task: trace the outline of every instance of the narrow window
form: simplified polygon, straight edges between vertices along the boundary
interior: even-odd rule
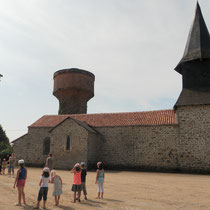
[[[71,137],[67,136],[66,143],[66,150],[70,150],[70,138]]]
[[[46,137],[43,141],[43,155],[48,155],[50,152],[50,137]]]

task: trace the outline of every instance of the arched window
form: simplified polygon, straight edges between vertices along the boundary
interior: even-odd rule
[[[66,150],[70,150],[70,138],[71,137],[67,136],[66,143]]]
[[[50,152],[50,137],[46,137],[43,141],[43,155],[48,155]]]

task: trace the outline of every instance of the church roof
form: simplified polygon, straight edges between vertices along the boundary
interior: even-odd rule
[[[51,128],[56,126],[67,118],[69,117],[86,123],[91,126],[96,127],[118,126],[144,125],[165,125],[176,124],[176,116],[174,110],[160,110],[156,111],[134,112],[117,113],[113,113],[91,114],[82,114],[60,115],[45,115],[28,127],[47,127]]]
[[[182,73],[182,63],[198,59],[210,59],[210,38],[208,30],[204,20],[203,17],[198,1],[196,7],[194,20],[191,26],[183,57],[179,63],[175,68],[176,72]]]

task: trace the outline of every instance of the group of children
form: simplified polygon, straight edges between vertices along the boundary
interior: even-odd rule
[[[16,158],[13,152],[10,156],[8,154],[7,158],[0,158],[0,175],[3,175],[1,174],[5,175],[5,171],[7,167],[8,169],[8,175],[12,175],[10,174],[12,173],[14,177],[14,170],[16,162]]]
[[[58,206],[59,204],[61,194],[63,193],[62,188],[63,183],[61,177],[57,175],[55,170],[51,170],[47,167],[45,167],[42,172],[42,173],[39,184],[40,187],[36,206],[33,208],[38,209],[39,209],[40,203],[43,197],[43,206],[44,210],[46,208],[46,204],[48,191],[48,184],[53,182],[54,186],[52,195],[55,197],[55,205]],[[73,199],[72,203],[76,203],[76,201],[80,202],[81,191],[83,191],[85,201],[86,199],[87,201],[86,179],[87,172],[84,161],[81,164],[77,163],[75,165],[71,171],[71,173],[74,173],[73,180],[72,190],[74,193]],[[13,188],[17,187],[18,191],[18,201],[17,206],[21,206],[21,200],[23,200],[23,203],[26,205],[24,189],[26,178],[27,180],[27,170],[25,167],[24,160],[19,160],[18,162],[19,166]],[[104,190],[104,181],[105,175],[102,162],[98,162],[97,164],[96,179],[95,183],[98,184],[98,194],[97,198],[101,199],[103,198]]]

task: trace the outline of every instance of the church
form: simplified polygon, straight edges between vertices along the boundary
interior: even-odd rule
[[[58,115],[45,115],[28,127],[28,132],[12,142],[17,159],[24,159],[28,166],[43,166],[48,153],[52,153],[54,160],[54,165],[56,169],[71,169],[76,162],[86,162],[88,168],[95,168],[96,161],[102,161],[107,169],[128,169],[141,170],[164,171],[195,172],[201,173],[210,172],[210,55],[210,36],[201,11],[199,4],[197,3],[194,19],[189,34],[183,57],[175,68],[178,73],[182,75],[182,90],[172,110],[165,110],[138,112],[87,114],[87,103],[94,95],[94,86],[95,76],[91,72],[75,68],[60,70],[54,73],[54,87],[53,94],[59,101],[59,111]]]

